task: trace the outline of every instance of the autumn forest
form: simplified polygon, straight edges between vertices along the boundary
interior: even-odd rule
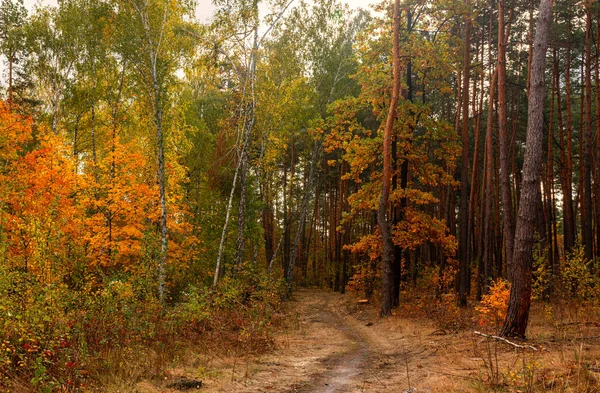
[[[21,0],[0,0],[0,375],[1,392],[158,392],[200,388],[207,391],[254,392],[247,384],[221,389],[228,359],[234,359],[230,383],[252,380],[251,362],[274,353],[294,353],[293,336],[346,323],[346,340],[368,342],[360,315],[377,335],[400,331],[390,326],[431,326],[432,336],[448,342],[472,342],[473,331],[488,355],[464,355],[483,360],[482,372],[466,384],[422,391],[600,392],[600,362],[579,355],[566,366],[551,367],[551,355],[530,360],[533,352],[571,351],[588,344],[594,359],[600,324],[600,3],[594,0],[389,0],[358,8],[336,0],[213,0],[214,13],[208,21],[199,21],[195,0],[58,0],[57,5],[27,5]],[[314,377],[293,388],[277,380],[266,381],[282,392],[420,391],[426,377],[409,377],[418,352],[407,343],[401,365],[408,386],[351,390],[352,380],[331,376],[345,363],[375,373],[375,344],[347,345],[343,356],[322,355],[329,371],[304,371]],[[338,390],[317,390],[329,378],[339,380]],[[246,363],[244,377],[236,377],[236,362]]]

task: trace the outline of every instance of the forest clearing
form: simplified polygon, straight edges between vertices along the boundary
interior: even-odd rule
[[[596,0],[367,0],[145,0],[0,0],[0,393],[153,393],[192,390],[211,392],[600,392],[600,1]]]

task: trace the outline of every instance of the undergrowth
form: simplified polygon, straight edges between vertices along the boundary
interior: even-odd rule
[[[118,381],[128,380],[134,383],[144,378],[159,378],[167,365],[174,360],[181,349],[207,341],[248,353],[256,353],[270,348],[272,324],[277,322],[284,288],[280,281],[249,269],[243,269],[236,279],[224,279],[217,288],[191,286],[182,294],[181,299],[163,304],[147,289],[153,285],[137,276],[123,274],[103,279],[103,285],[98,285],[97,278],[90,278],[82,284],[75,287],[62,283],[39,285],[35,277],[27,273],[2,269],[0,275],[0,390],[6,392],[59,392],[103,391],[102,386]]]

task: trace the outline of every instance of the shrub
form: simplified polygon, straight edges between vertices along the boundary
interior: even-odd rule
[[[505,319],[508,307],[508,302],[510,295],[510,282],[501,278],[499,278],[492,282],[488,294],[483,295],[480,304],[474,308],[478,313],[478,322],[481,326],[492,327],[498,330]]]
[[[583,247],[579,245],[564,259],[561,271],[561,287],[565,295],[577,300],[597,300],[598,296],[597,291],[600,287],[600,283],[597,277],[592,274],[592,261],[585,259]]]
[[[159,302],[154,291],[149,291],[147,287],[154,287],[153,280],[138,275],[121,273],[108,277],[90,275],[76,285],[70,286],[63,283],[41,284],[34,274],[13,270],[0,263],[0,391],[14,391],[18,385],[19,391],[45,392],[81,392],[94,385],[101,385],[105,378],[136,381],[138,377],[154,377],[177,354],[177,350],[199,339],[208,340],[220,339],[222,345],[248,353],[256,352],[271,345],[271,325],[277,317],[285,287],[281,282],[263,273],[242,267],[236,279],[225,278],[217,289],[189,287],[182,301],[171,305]]]
[[[548,297],[553,284],[553,280],[551,267],[548,265],[547,250],[541,251],[539,245],[536,245],[534,249],[533,270],[532,297],[537,300],[544,299]]]
[[[217,288],[207,287],[203,288],[191,287],[185,292],[184,301],[177,306],[178,317],[190,333],[201,334],[209,332],[213,335],[218,335],[220,340],[231,343],[235,343],[239,350],[247,352],[254,352],[258,347],[270,344],[270,327],[280,308],[286,287],[282,281],[260,272],[255,271],[249,266],[242,266],[236,278],[226,277],[221,280]]]

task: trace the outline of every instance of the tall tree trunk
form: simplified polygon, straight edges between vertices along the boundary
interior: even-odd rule
[[[572,111],[571,80],[571,24],[569,18],[568,22],[566,62],[565,69],[565,99],[566,119],[566,154],[564,162],[565,168],[564,172],[563,201],[564,211],[565,209],[564,218],[565,223],[564,230],[564,250],[566,254],[571,251],[575,245],[577,237],[576,220],[576,215],[574,209],[572,184],[573,168],[573,134]],[[560,89],[558,91],[560,95]]]
[[[546,54],[547,50],[549,30],[551,22],[553,0],[541,0],[532,55],[526,148],[523,169],[523,176],[515,236],[513,263],[515,273],[513,278],[507,315],[501,332],[501,336],[516,337],[524,337],[528,321],[531,298],[533,248],[534,242],[534,232],[536,213],[536,204],[539,197],[539,181],[540,177],[543,151],[543,118],[544,102],[546,94],[545,79]]]
[[[497,67],[493,73],[492,80],[489,89],[488,113],[486,129],[485,150],[485,203],[483,218],[484,222],[483,227],[483,240],[484,244],[482,269],[480,278],[478,294],[487,293],[486,288],[488,288],[488,282],[494,258],[493,235],[492,227],[494,184],[494,163],[493,132],[494,104],[496,92],[497,80]]]
[[[558,171],[561,189],[563,194],[563,223],[565,224],[563,228],[564,234],[566,237],[566,214],[572,214],[572,211],[566,212],[572,206],[567,206],[565,193],[566,189],[565,177],[566,159],[566,149],[564,129],[564,122],[562,110],[562,104],[560,86],[560,76],[558,60],[558,52],[555,48],[553,52],[553,72],[554,78],[553,80],[556,97],[557,115],[557,122],[559,133],[559,160],[558,158],[559,166]],[[553,287],[556,283],[556,279],[559,273],[560,254],[559,250],[557,228],[557,218],[555,213],[554,227],[555,245],[555,256],[554,263],[552,267],[553,279]]]
[[[215,270],[213,281],[213,287],[216,287],[220,278],[221,273],[222,269],[222,262],[225,242],[229,220],[231,214],[237,181],[241,165],[241,160],[237,164],[228,201],[224,225],[223,226],[220,241],[218,253]]]
[[[483,206],[477,202],[478,198],[476,193],[481,192],[481,187],[483,187],[483,179],[481,179],[479,160],[481,125],[484,97],[484,76],[482,73],[481,78],[481,91],[479,94],[479,103],[477,107],[477,90],[478,80],[477,76],[473,78],[473,99],[472,104],[473,112],[476,113],[475,128],[475,140],[473,162],[471,173],[471,187],[469,201],[471,208],[469,212],[470,244],[470,254],[477,259],[479,265],[481,266],[483,262],[482,252],[483,250],[482,225]],[[481,39],[481,46],[478,41],[476,48],[476,59],[483,64],[484,56],[484,33],[482,30]],[[478,184],[480,178],[482,183]],[[469,284],[468,292],[471,289]],[[478,56],[481,52],[481,58]]]
[[[399,44],[400,14],[400,0],[395,0],[394,4],[393,29],[393,84],[383,138],[383,179],[382,192],[377,215],[378,225],[382,235],[382,267],[381,290],[381,305],[380,316],[390,316],[393,302],[393,279],[394,281],[393,264],[394,259],[393,250],[393,244],[390,225],[387,216],[392,173],[391,168],[391,140],[401,88],[400,71]]]
[[[270,188],[267,181],[263,187],[262,198],[264,205],[262,212],[262,221],[264,237],[266,266],[268,266],[273,257],[274,251],[274,218],[273,205],[272,205]]]
[[[398,174],[400,178],[400,190],[406,189],[408,182],[408,177],[409,161],[405,156],[398,168],[399,157],[397,145],[398,132],[395,132],[392,141],[392,164],[393,168],[392,189],[396,190],[398,186]],[[394,276],[392,302],[392,307],[397,307],[400,303],[402,272],[402,260],[406,258],[408,252],[398,245],[394,245],[394,262],[392,267]],[[407,204],[407,198],[402,196],[399,204],[392,207],[392,219],[391,226],[395,225],[403,220]],[[406,97],[409,102],[413,103],[414,97],[413,92],[414,90],[412,70],[412,61],[409,55],[406,67],[406,80],[407,88]],[[414,25],[412,9],[409,7],[406,14],[407,34],[411,34]],[[410,133],[413,133],[416,122],[416,120],[409,125]],[[410,115],[414,117],[414,112],[411,108]]]
[[[300,216],[298,219],[294,242],[294,248],[287,268],[286,277],[289,290],[291,291],[294,275],[294,270],[296,262],[297,261],[300,248],[300,242],[302,230],[305,221],[312,192],[316,169],[317,162],[322,141],[320,137],[319,139],[314,141],[314,143],[308,178],[300,210]]]
[[[155,43],[151,33],[150,18],[148,14],[147,4],[144,6],[134,5],[139,16],[144,30],[147,45],[149,49],[148,56],[148,63],[150,70],[149,78],[152,84],[151,88],[152,96],[152,106],[154,118],[156,136],[157,152],[157,175],[159,190],[159,199],[160,213],[158,225],[160,234],[160,252],[157,258],[158,282],[158,294],[160,302],[164,301],[166,293],[166,267],[168,247],[166,180],[164,144],[163,115],[165,100],[159,68],[158,60],[160,48],[160,41]],[[165,6],[165,13],[160,26],[161,31],[165,26],[169,10],[169,6]],[[58,119],[55,115],[53,123]]]
[[[555,258],[554,235],[555,222],[554,211],[554,176],[553,153],[554,131],[555,104],[556,92],[554,83],[551,82],[550,87],[551,93],[549,118],[548,122],[547,145],[546,175],[543,182],[545,205],[545,210],[544,214],[546,219],[545,235],[546,239],[547,249],[548,266],[553,273],[554,269]],[[554,71],[553,69],[551,80],[554,80]]]
[[[597,168],[600,166],[600,58],[599,60],[600,52],[600,24],[600,9],[598,9],[596,16],[596,32],[595,55],[595,62],[594,66],[595,72],[596,109],[596,141],[595,162],[594,169],[595,173],[594,178],[594,190],[595,200],[594,198],[595,211],[594,222],[595,226],[594,230],[595,236],[595,255],[597,258],[600,254],[600,169]]]
[[[243,119],[243,143],[240,158],[241,162],[240,169],[240,195],[238,213],[238,222],[236,248],[236,257],[233,272],[242,265],[243,259],[245,240],[245,218],[246,200],[248,177],[250,138],[255,121],[256,114],[255,107],[256,102],[255,91],[255,82],[256,66],[258,47],[258,1],[254,0],[253,7],[253,11],[255,15],[254,37],[247,78],[244,89],[249,90],[249,97],[244,93],[246,100]]]
[[[462,86],[462,128],[461,132],[462,150],[461,184],[460,191],[459,230],[459,261],[458,292],[458,302],[460,306],[466,306],[470,276],[469,233],[469,170],[469,90],[471,35],[471,14],[465,15],[465,37]],[[466,9],[470,9],[470,0],[466,0]]]
[[[248,162],[249,161],[247,144],[250,142],[249,137],[245,141],[241,152],[240,179],[240,192],[238,208],[238,222],[236,244],[236,255],[233,270],[233,274],[240,267],[243,261],[243,257],[245,246],[245,221],[246,199],[248,179],[248,169],[249,167]]]
[[[155,99],[155,120],[157,144],[158,145],[157,158],[158,164],[157,175],[159,183],[159,196],[160,210],[159,225],[161,241],[160,254],[158,267],[159,299],[164,302],[166,291],[166,266],[168,245],[167,240],[168,231],[167,222],[166,178],[165,167],[164,142],[163,127],[163,102],[161,89],[160,89],[157,75],[156,60],[153,63],[153,80]]]
[[[344,228],[342,243],[343,250],[342,251],[342,277],[340,291],[342,294],[345,293],[349,275],[348,272],[350,268],[350,251],[343,246],[351,244],[351,234],[353,223],[351,220],[347,220],[344,224],[343,228]],[[345,179],[343,186],[343,194],[342,199],[343,203],[342,207],[344,212],[349,212],[350,208],[348,201],[349,193],[350,193],[349,186],[349,180]],[[342,165],[347,165],[347,163],[343,163]],[[346,172],[348,169],[346,167]]]
[[[591,26],[592,22],[591,17],[591,4],[586,5],[586,33],[585,56],[585,132],[584,137],[582,193],[583,199],[582,203],[581,216],[582,242],[585,257],[589,260],[593,259],[594,255],[592,220],[593,213],[592,200],[591,168],[592,162],[592,97],[591,74]]]
[[[509,143],[507,121],[506,84],[506,44],[507,40],[504,19],[505,0],[498,1],[498,20],[499,20],[498,33],[498,119],[500,150],[501,183],[502,195],[502,217],[504,240],[505,262],[508,280],[512,283],[514,269],[512,261],[514,245],[513,209],[512,200],[512,190],[510,176],[509,153],[510,148]]]

